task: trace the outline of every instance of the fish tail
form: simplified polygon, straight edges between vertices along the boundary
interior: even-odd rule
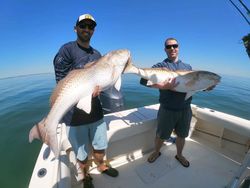
[[[46,133],[45,126],[45,119],[47,118],[43,118],[41,121],[33,126],[29,133],[29,140],[30,144],[34,139],[44,140],[45,134]]]
[[[29,133],[29,142],[31,143],[34,139],[38,139],[42,141],[44,143],[48,145],[53,152],[56,158],[58,158],[60,153],[61,144],[58,146],[57,138],[56,135],[50,134],[52,133],[47,132],[46,127],[46,118],[43,118],[41,121],[33,126]],[[69,143],[64,143],[64,148],[69,148]]]
[[[126,67],[124,71],[124,73],[130,73],[135,74],[143,78],[147,79],[149,77],[148,72],[141,68],[139,68],[135,66],[130,62],[129,62]]]
[[[127,64],[123,72],[123,73],[127,73],[138,74],[139,70],[139,68],[138,68],[132,64],[132,63],[131,59],[129,59]]]

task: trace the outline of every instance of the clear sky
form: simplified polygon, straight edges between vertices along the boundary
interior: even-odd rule
[[[5,0],[1,2],[0,11],[0,39],[1,43],[0,48],[1,57],[0,62],[0,78],[28,74],[53,72],[52,60],[62,44],[76,39],[76,35],[73,30],[74,25],[78,16],[84,13],[89,13],[93,15],[97,22],[97,26],[91,42],[92,47],[98,49],[103,55],[109,51],[121,48],[126,48],[131,51],[134,64],[141,67],[150,67],[154,64],[163,60],[166,56],[164,49],[164,40],[168,37],[174,37],[178,39],[180,46],[180,57],[183,61],[192,65],[193,69],[207,70],[219,73],[244,76],[250,76],[250,60],[246,53],[241,38],[250,32],[250,27],[228,0],[128,0],[32,0]],[[245,14],[245,9],[239,4],[238,0],[233,0]],[[243,0],[244,3],[250,8],[250,0]]]

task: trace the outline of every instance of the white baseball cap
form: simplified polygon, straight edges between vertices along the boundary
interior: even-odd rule
[[[88,14],[82,14],[84,15],[80,15],[77,20],[76,25],[80,24],[78,23],[84,20],[91,20],[95,26],[97,25],[95,20],[92,15]]]

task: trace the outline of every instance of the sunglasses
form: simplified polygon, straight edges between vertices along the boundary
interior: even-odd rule
[[[96,25],[90,24],[80,24],[77,26],[81,29],[85,29],[88,28],[90,30],[94,30],[95,26]]]
[[[172,45],[165,45],[166,50],[167,49],[171,49],[173,46],[174,49],[178,48],[178,44],[174,44]]]

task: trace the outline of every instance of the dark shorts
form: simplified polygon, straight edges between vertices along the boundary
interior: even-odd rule
[[[174,130],[178,137],[184,138],[188,136],[189,132],[190,125],[192,116],[192,112],[191,107],[184,109],[180,111],[176,111],[168,110],[160,106],[158,113],[157,120],[158,121],[157,126],[157,130],[156,134],[162,139],[168,139],[170,136],[173,130]]]

